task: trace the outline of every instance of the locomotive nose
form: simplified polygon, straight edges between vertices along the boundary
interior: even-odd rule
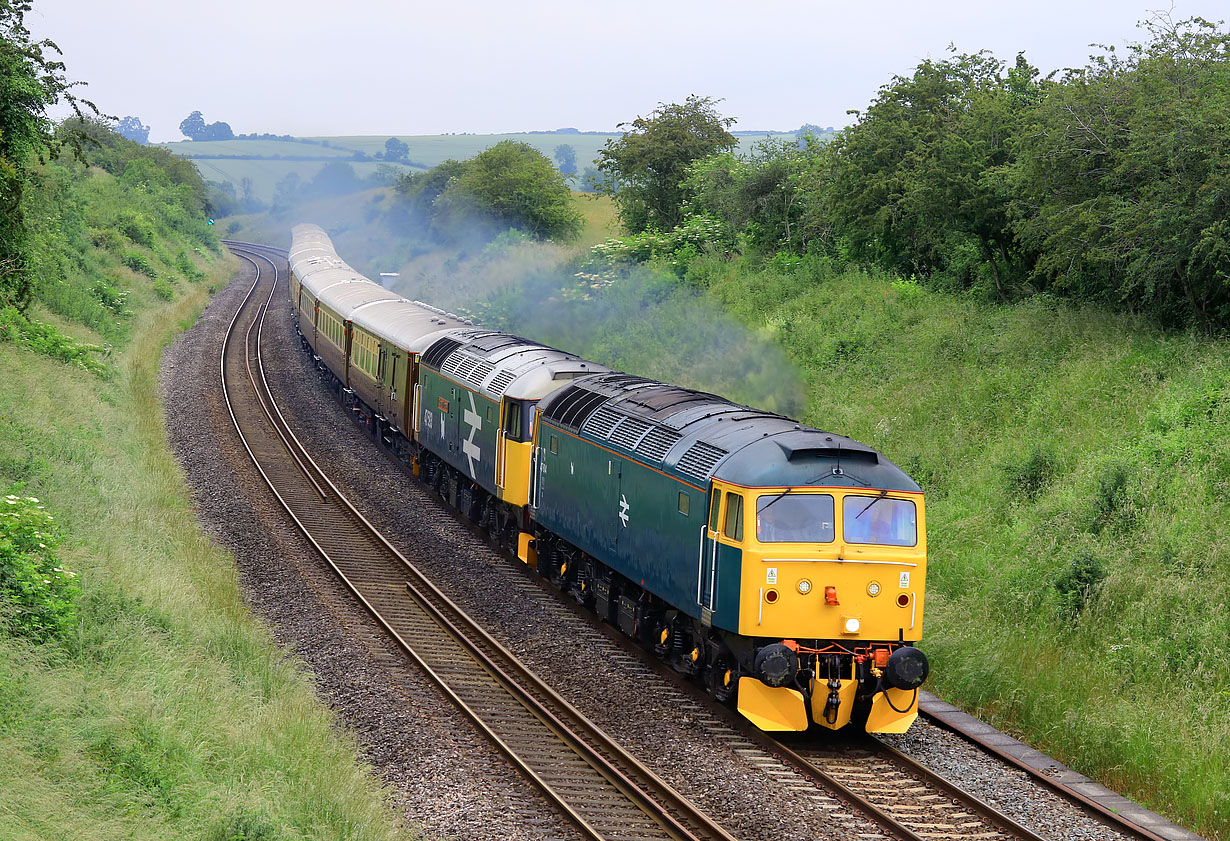
[[[916,647],[904,646],[895,650],[889,658],[884,671],[884,681],[892,688],[911,690],[921,686],[929,673],[929,663],[924,653]]]

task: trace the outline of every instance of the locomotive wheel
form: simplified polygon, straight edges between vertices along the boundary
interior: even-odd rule
[[[724,656],[715,661],[706,671],[705,676],[706,688],[715,699],[721,703],[727,703],[734,697],[737,691],[739,676],[738,665],[732,660]]]

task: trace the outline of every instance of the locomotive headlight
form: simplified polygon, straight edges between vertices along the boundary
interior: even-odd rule
[[[881,591],[881,587],[879,583],[874,580],[867,585],[867,594],[872,597],[878,596]]]
[[[801,579],[797,585],[797,589],[800,594],[806,594],[810,592],[812,585],[810,581],[806,579]]]
[[[860,631],[861,624],[859,619],[855,617],[850,617],[845,620],[844,627],[844,632],[847,634],[856,634]]]

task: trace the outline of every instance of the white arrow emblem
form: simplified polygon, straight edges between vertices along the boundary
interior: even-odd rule
[[[463,421],[470,426],[470,431],[467,439],[462,442],[462,449],[467,459],[471,478],[476,478],[474,461],[481,458],[481,449],[474,441],[475,434],[481,428],[482,420],[476,410],[473,392],[468,392],[470,408],[463,411]]]
[[[628,526],[629,516],[628,511],[631,509],[625,495],[621,494],[620,509],[618,516],[621,520],[624,528]]]

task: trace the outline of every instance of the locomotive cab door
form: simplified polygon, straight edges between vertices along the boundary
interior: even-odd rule
[[[708,523],[701,528],[700,543],[698,554],[698,572],[697,603],[701,607],[702,623],[709,625],[716,600],[717,537],[721,527],[721,507],[723,492],[719,487],[713,487],[711,495]]]
[[[715,615],[724,601],[728,612],[731,608],[732,598],[737,605],[737,583],[733,591],[722,593],[721,579],[724,571],[729,575],[732,570],[737,571],[741,564],[745,514],[743,494],[715,486],[711,496],[709,521],[704,530],[698,560],[698,589],[697,600],[700,607],[702,624],[711,626]],[[727,589],[732,584],[728,580]]]

